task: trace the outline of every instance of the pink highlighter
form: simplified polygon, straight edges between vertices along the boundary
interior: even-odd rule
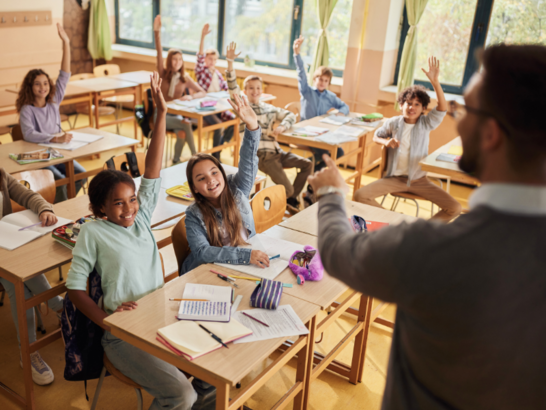
[[[200,106],[203,107],[212,107],[216,106],[217,102],[216,100],[207,100],[200,102]]]

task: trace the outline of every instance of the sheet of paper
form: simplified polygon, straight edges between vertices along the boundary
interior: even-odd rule
[[[340,133],[355,137],[357,137],[362,134],[362,130],[358,128],[345,125],[343,125],[336,130],[335,133]]]
[[[0,247],[8,250],[12,250],[17,248],[41,236],[41,235],[37,233],[30,230],[19,231],[19,227],[3,221],[0,221]]]
[[[183,318],[187,320],[201,320],[205,321],[210,320],[220,320],[222,319],[229,320],[230,310],[230,303],[226,302],[217,302],[209,301],[211,302],[189,301],[181,301],[179,306],[178,317],[179,319]]]
[[[332,115],[327,117],[319,121],[322,122],[337,125],[342,125],[352,120],[351,119],[350,117],[339,116],[335,115]]]
[[[221,302],[226,301],[231,303],[232,288],[230,287],[188,283],[185,285],[184,292],[182,298],[187,299],[206,299],[210,301],[217,302]]]
[[[69,132],[71,133],[73,137],[72,141],[91,143],[99,140],[103,138],[104,138],[104,136],[85,133],[74,131]]]
[[[350,136],[346,134],[334,132],[331,132],[324,134],[316,138],[317,141],[325,142],[325,143],[333,145],[337,145],[342,144],[348,142],[357,141],[358,139],[354,137]]]
[[[88,144],[87,142],[77,141],[72,140],[74,141],[72,141],[68,143],[43,143],[39,144],[39,145],[56,149],[63,150],[72,151],[82,147]]]
[[[259,234],[250,239],[257,238],[260,242],[262,248],[264,252],[270,256],[280,254],[280,259],[288,261],[294,252],[303,250],[304,245],[299,244],[275,238],[270,237],[265,234]]]
[[[229,98],[229,92],[227,91],[218,91],[220,92],[216,92],[208,93],[207,96],[210,97],[218,99],[225,99]]]
[[[235,341],[234,343],[245,343],[282,337],[287,337],[308,334],[309,331],[290,305],[282,305],[275,310],[255,309],[243,311],[236,311],[234,318],[253,332],[253,334]],[[269,325],[269,328],[263,325],[242,314],[244,312],[261,321]]]
[[[15,213],[10,214],[1,219],[3,221],[15,225],[18,229],[32,225],[40,222],[39,216],[32,211],[27,209],[23,211]],[[27,229],[24,231],[32,231],[42,235],[46,234],[52,231],[56,228],[61,226],[72,222],[71,220],[57,216],[58,221],[55,225],[47,226],[48,227],[35,226]]]

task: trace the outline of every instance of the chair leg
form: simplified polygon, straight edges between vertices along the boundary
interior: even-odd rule
[[[135,388],[135,389],[137,396],[137,410],[143,410],[143,402],[142,393],[140,389]]]
[[[412,200],[415,202],[416,208],[416,217],[418,217],[419,213],[419,205],[417,201],[416,200]]]
[[[103,367],[96,389],[91,408],[91,410],[95,410],[102,385],[106,372],[106,367]]]
[[[58,269],[59,271],[59,281],[63,281],[63,277],[62,268],[60,265]]]
[[[115,117],[116,121],[117,120],[119,119],[119,115],[121,110],[121,104],[116,104]],[[119,136],[119,123],[116,123],[116,131]]]
[[[385,200],[387,196],[388,195],[384,195],[384,196],[381,202],[381,206],[383,206]]]
[[[46,332],[45,326],[44,326],[42,318],[37,306],[33,309],[35,309],[35,313],[37,320],[36,319],[37,325],[37,331],[41,332],[43,334],[47,333]]]

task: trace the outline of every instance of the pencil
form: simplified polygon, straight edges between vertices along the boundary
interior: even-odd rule
[[[38,223],[27,226],[20,229],[17,231],[21,231],[35,226],[43,224],[41,223],[43,222],[38,222]]]
[[[245,277],[241,276],[230,275],[229,277],[232,278],[241,279],[245,280],[256,281],[256,278]]]
[[[201,301],[210,302],[210,300],[202,299],[183,299],[171,298],[168,300],[173,301]]]
[[[244,312],[240,312],[244,315],[265,326],[268,327],[269,327],[269,325],[248,314]]]

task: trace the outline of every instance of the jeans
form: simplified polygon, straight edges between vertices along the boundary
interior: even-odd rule
[[[54,175],[54,179],[58,180],[66,178],[66,164],[57,164],[59,165],[50,166],[45,168],[52,171]],[[64,201],[68,199],[67,194],[67,186],[66,185],[57,187],[56,192],[55,203]],[[76,161],[74,161],[74,168],[75,174],[86,172],[85,168]],[[78,193],[82,186],[88,179],[84,179],[82,180],[76,181],[75,185],[76,189],[76,194]]]
[[[30,298],[50,289],[52,289],[46,277],[42,274],[25,282],[25,300]],[[9,297],[12,315],[17,332],[17,337],[20,344],[20,340],[15,291],[15,286],[8,280],[1,278],[0,281],[4,287]],[[30,343],[36,342],[36,327],[35,322],[34,309],[33,308],[26,310],[27,322],[27,329]],[[58,295],[47,301],[49,308],[55,312],[63,309],[63,299]]]
[[[329,156],[329,151],[327,150],[315,148],[311,148],[311,150],[314,154],[315,160],[315,165],[314,172],[320,171],[322,169],[326,166],[322,158],[323,154],[328,154]],[[344,152],[342,148],[338,146],[337,151],[337,158],[343,157],[344,153]]]
[[[223,139],[222,136],[222,129],[218,129],[213,132],[213,147],[216,147],[225,143],[230,142],[233,136],[234,126],[229,126],[224,132]],[[204,121],[207,125],[211,125],[218,124],[223,122],[219,115],[214,114],[206,117],[204,117]],[[219,160],[220,158],[220,151],[211,154]]]
[[[114,336],[109,332],[105,332],[101,342],[108,358],[119,371],[139,385],[154,397],[150,410],[168,409],[177,410],[190,410],[197,399],[197,394],[185,375],[174,366],[165,362]]]

